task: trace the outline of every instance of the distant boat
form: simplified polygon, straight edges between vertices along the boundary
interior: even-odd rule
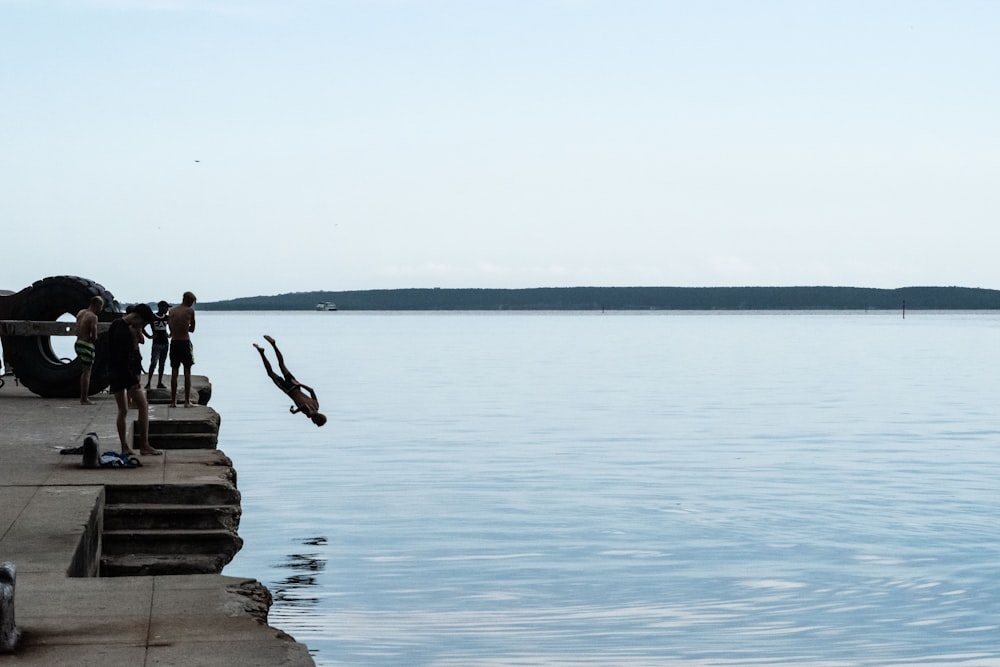
[[[320,311],[337,311],[337,307],[335,303],[331,302],[321,302],[316,304],[315,310]]]

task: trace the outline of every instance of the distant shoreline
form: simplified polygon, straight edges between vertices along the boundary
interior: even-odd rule
[[[903,310],[1000,310],[1000,290],[960,287],[908,287],[889,289],[817,286],[813,287],[582,287],[503,289],[452,288],[298,292],[266,296],[255,296],[198,304],[199,310],[214,311],[252,310],[265,311],[315,310],[319,303],[335,303],[338,310],[386,311],[461,310],[470,311],[601,310]]]

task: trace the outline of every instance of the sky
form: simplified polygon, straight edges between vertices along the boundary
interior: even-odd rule
[[[918,285],[1000,288],[1000,2],[982,0],[0,0],[0,220],[4,231],[0,289],[18,290],[47,275],[78,275],[100,282],[121,301],[177,301],[189,289],[203,302],[288,292],[424,287],[469,287],[830,285],[891,288]]]

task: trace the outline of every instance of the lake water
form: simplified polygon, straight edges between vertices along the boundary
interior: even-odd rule
[[[243,549],[225,573],[258,578],[275,593],[271,622],[310,646],[318,665],[727,665],[1000,664],[1000,420],[1000,313],[897,313],[199,313],[195,370],[213,380],[212,406],[223,415],[220,445],[235,463],[243,496]],[[289,401],[268,381],[252,345],[265,333],[275,336],[293,373],[316,389],[330,422],[321,428],[288,411]]]

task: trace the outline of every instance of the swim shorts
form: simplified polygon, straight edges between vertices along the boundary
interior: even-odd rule
[[[193,345],[190,340],[171,340],[169,355],[170,357],[171,367],[175,369],[182,365],[189,367],[194,364],[193,349]]]
[[[277,376],[272,376],[273,382],[285,393],[291,396],[295,392],[299,391],[299,386],[293,376],[290,374],[282,378],[278,378]]]
[[[86,340],[77,339],[74,346],[75,351],[84,366],[92,366],[94,362],[96,348],[94,343]]]
[[[109,390],[112,394],[129,389],[133,387],[139,386],[140,382],[139,375],[134,375],[127,371],[123,372],[115,372],[113,370],[109,376]]]

